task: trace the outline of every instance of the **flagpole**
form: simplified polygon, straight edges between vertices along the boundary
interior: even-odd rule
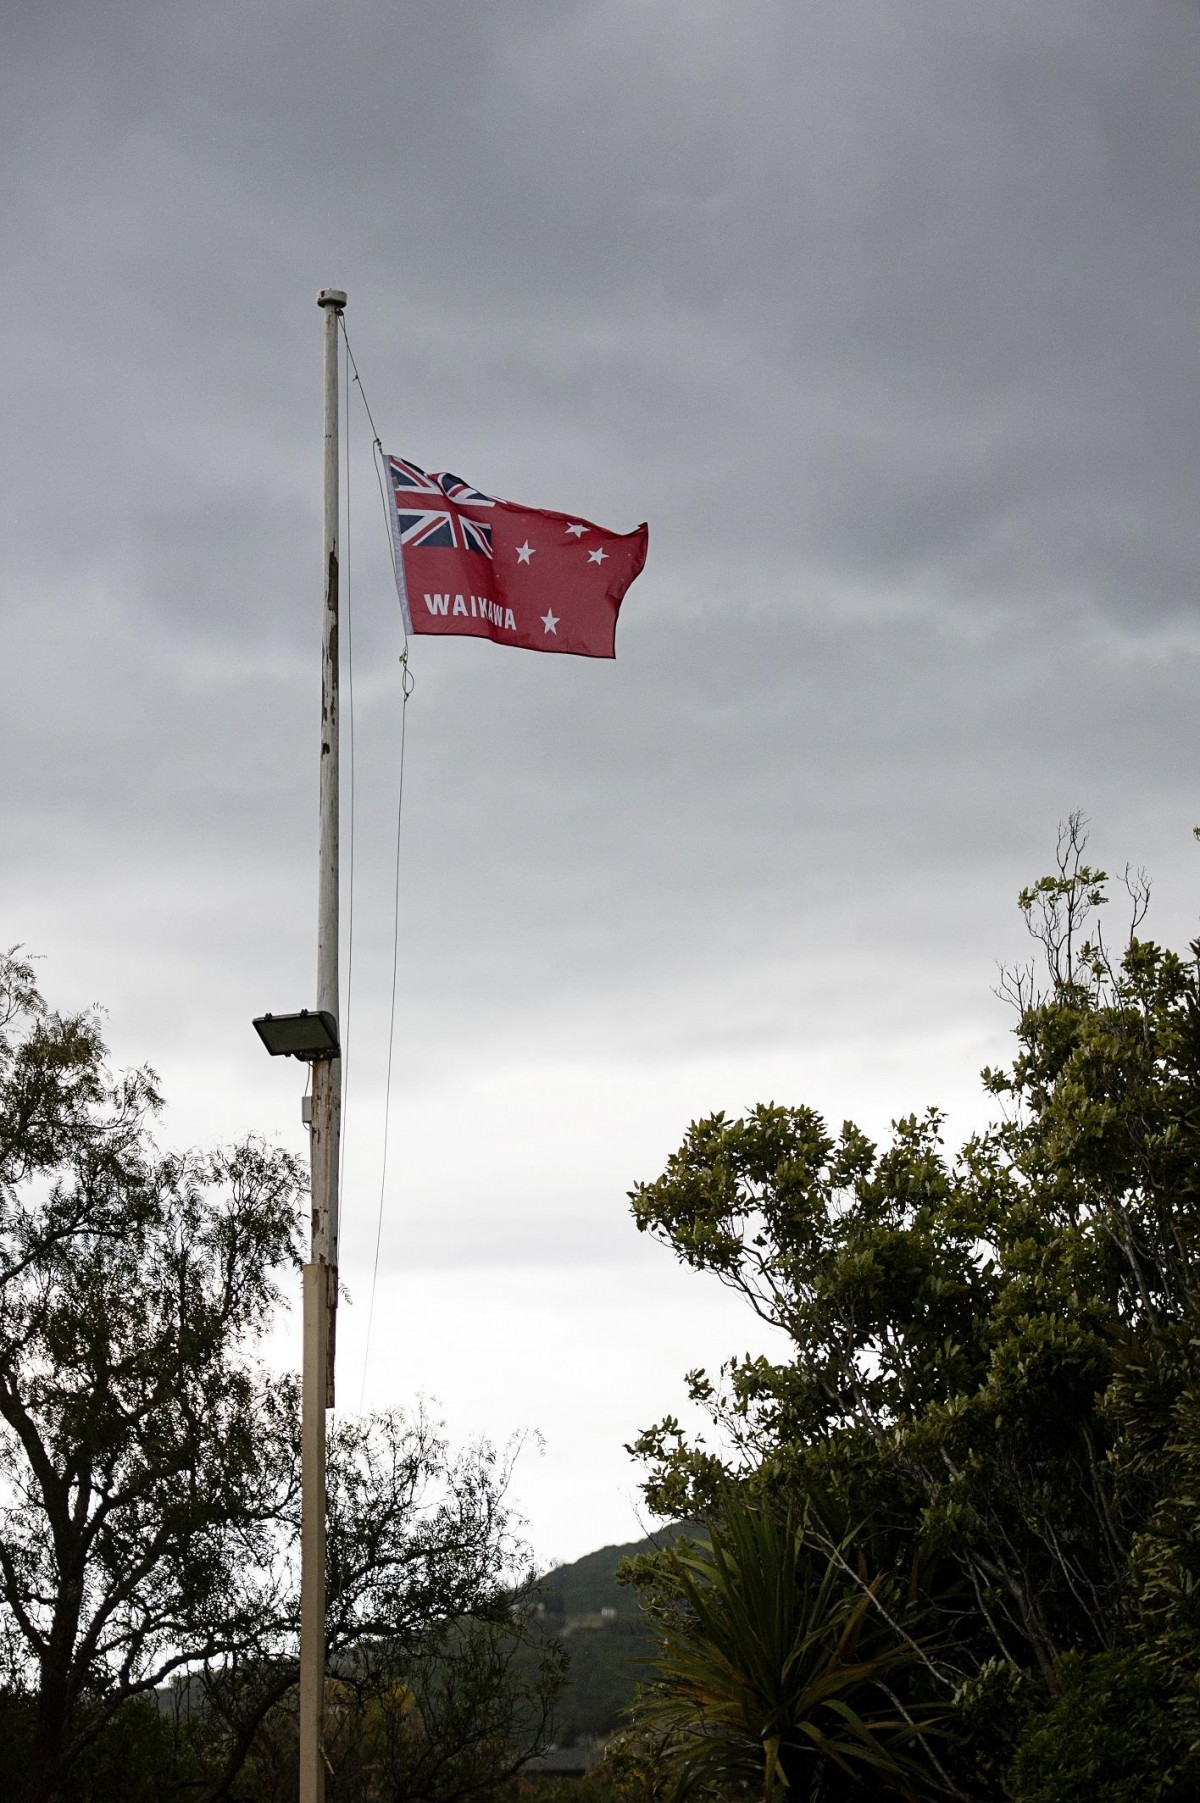
[[[311,1252],[303,1273],[301,1615],[299,1721],[299,1803],[325,1803],[324,1714],[325,1662],[326,1410],[333,1402],[333,1319],[336,1306],[338,1237],[338,1171],[341,1101],[341,1059],[334,1056],[313,1063],[311,1131]],[[338,1019],[339,821],[338,613],[339,609],[338,323],[347,300],[344,290],[325,289],[317,297],[324,314],[324,524],[320,779],[317,1007]]]

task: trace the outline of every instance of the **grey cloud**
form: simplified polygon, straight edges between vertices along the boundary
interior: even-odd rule
[[[116,1050],[163,1066],[181,1132],[295,1131],[294,1098],[251,1040],[248,1014],[308,994],[313,958],[320,417],[318,286],[344,283],[355,350],[387,446],[517,498],[651,531],[650,564],[626,600],[615,667],[416,642],[401,885],[400,1110],[408,1257],[443,1265],[466,1237],[484,1260],[634,1258],[621,1198],[701,1108],[753,1102],[757,1085],[814,1083],[835,1113],[970,1095],[972,1061],[1002,1054],[1006,1020],[988,991],[995,959],[1024,951],[1012,894],[1044,867],[1057,819],[1078,804],[1093,814],[1100,860],[1146,862],[1160,879],[1154,922],[1176,944],[1194,930],[1197,507],[1195,9],[1170,3],[701,0],[515,0],[502,6],[223,4],[187,9],[118,1],[12,8],[0,121],[11,329],[3,381],[4,933],[48,951],[51,993],[110,1002]],[[400,635],[363,421],[354,395],[350,554],[356,686],[355,1209],[368,1216],[389,986]],[[507,1081],[523,1098],[493,1161],[442,1170],[441,1145],[503,1127]]]
[[[1191,607],[1198,534],[1185,485],[1198,447],[1178,372],[1192,351],[1190,191],[1200,137],[1185,60],[1196,22],[1176,7],[1155,6],[1137,24],[1119,7],[998,8],[988,21],[934,2],[920,6],[674,7],[349,8],[341,25],[307,8],[211,8],[184,21],[153,8],[83,9],[29,46],[17,188],[38,348],[22,409],[42,484],[65,418],[92,471],[89,527],[102,540],[113,528],[115,442],[151,500],[174,446],[193,463],[197,504],[221,483],[303,506],[312,464],[296,454],[314,410],[296,375],[313,360],[307,292],[335,261],[352,287],[351,325],[393,437],[472,450],[495,486],[554,486],[536,431],[567,441],[564,477],[606,458],[616,465],[588,482],[629,523],[647,509],[684,537],[694,570],[721,556],[730,488],[762,554],[825,565],[882,590],[918,576],[1007,601],[1063,597],[1150,617]],[[64,333],[79,357],[67,376]]]

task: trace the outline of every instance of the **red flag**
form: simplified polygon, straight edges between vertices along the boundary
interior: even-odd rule
[[[614,657],[617,615],[625,592],[644,565],[649,537],[646,524],[623,536],[569,515],[519,506],[481,493],[449,473],[428,474],[405,459],[385,458],[391,497],[390,507],[400,599],[409,633],[484,637],[523,648],[606,658]]]

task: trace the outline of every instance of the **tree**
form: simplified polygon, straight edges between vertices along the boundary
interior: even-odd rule
[[[561,1684],[564,1658],[559,1648],[531,1640],[529,1615],[508,1611],[502,1620],[477,1615],[427,1626],[418,1639],[374,1647],[345,1663],[329,1685],[326,1741],[329,1803],[473,1803],[501,1791],[548,1738],[553,1705]],[[269,1713],[239,1779],[239,1794],[264,1803],[295,1797],[298,1777],[297,1715],[290,1698]]]
[[[762,1106],[736,1122],[718,1114],[695,1123],[660,1178],[633,1191],[634,1219],[694,1267],[714,1272],[790,1338],[790,1357],[732,1360],[717,1382],[695,1371],[688,1387],[722,1430],[724,1452],[690,1441],[670,1417],[639,1438],[653,1504],[672,1516],[703,1508],[737,1475],[762,1495],[833,1497],[873,1569],[899,1574],[917,1561],[949,1647],[939,1664],[956,1715],[955,1770],[975,1794],[1020,1795],[1022,1737],[1042,1721],[1037,1781],[1049,1795],[1048,1750],[1065,1744],[1053,1709],[1070,1686],[1133,1684],[1145,1721],[1173,1723],[1172,1739],[1147,1749],[1145,1775],[1177,1770],[1182,1786],[1198,1782],[1186,1752],[1200,1726],[1200,1555],[1194,1508],[1200,1444],[1200,945],[1184,958],[1138,936],[1148,897],[1143,879],[1129,880],[1132,926],[1119,952],[1111,952],[1101,928],[1109,884],[1085,859],[1085,835],[1077,817],[1062,831],[1056,872],[1023,892],[1019,904],[1042,951],[1044,971],[1007,972],[1000,986],[1016,1013],[1016,1054],[1010,1067],[982,1077],[1000,1112],[994,1125],[948,1155],[937,1109],[899,1120],[882,1149],[848,1121],[836,1135],[812,1109]],[[826,1555],[837,1563],[837,1535],[824,1531]]]
[[[376,1803],[394,1794],[431,1803],[459,1803],[507,1776],[542,1746],[564,1671],[557,1648],[531,1644],[522,1597],[533,1576],[504,1501],[520,1441],[499,1452],[483,1440],[454,1453],[440,1424],[425,1413],[393,1412],[335,1423],[328,1441],[327,1658],[331,1678],[327,1753],[335,1774],[330,1797],[356,1798],[368,1783]],[[198,1685],[209,1730],[201,1803],[220,1803],[236,1782],[261,1797],[293,1795],[297,1762],[293,1689],[298,1678],[294,1537],[282,1605],[263,1619],[254,1645],[204,1664]]]
[[[150,1757],[162,1737],[138,1704],[176,1677],[195,1717],[174,1751],[188,1766],[189,1795],[206,1803],[225,1799],[297,1680],[299,1409],[296,1383],[265,1368],[257,1349],[280,1298],[279,1277],[293,1264],[306,1175],[296,1160],[253,1139],[217,1153],[160,1153],[150,1133],[160,1099],[152,1071],[111,1074],[96,1013],[61,1015],[46,1008],[29,962],[12,953],[0,960],[0,1646],[13,1739],[9,1775],[32,1803],[84,1794],[121,1735]],[[483,1441],[454,1454],[436,1421],[394,1413],[336,1422],[329,1441],[328,1626],[330,1668],[359,1684],[402,1656],[411,1664],[448,1634],[476,1648],[473,1697],[482,1709],[487,1673],[499,1684],[502,1667],[478,1651],[498,1623],[511,1640],[513,1596],[526,1563],[503,1501],[515,1448],[499,1455]]]
[[[109,1075],[97,1016],[51,1014],[37,992],[30,964],[10,955],[0,966],[0,1478],[3,1489],[0,1590],[10,1663],[32,1682],[37,1700],[27,1791],[32,1799],[59,1794],[69,1765],[131,1698],[147,1693],[183,1665],[233,1654],[253,1640],[274,1588],[273,1553],[294,1490],[293,1385],[258,1368],[251,1353],[278,1299],[277,1272],[292,1258],[302,1174],[294,1159],[254,1141],[215,1154],[160,1155],[147,1130],[160,1101],[152,1072]]]
[[[897,1795],[913,1795],[912,1784],[936,1773],[927,1738],[935,1723],[928,1704],[903,1700],[897,1691],[929,1662],[927,1647],[892,1624],[908,1612],[880,1577],[851,1583],[808,1535],[805,1522],[730,1490],[707,1528],[707,1547],[676,1546],[643,1562],[643,1585],[656,1602],[660,1641],[653,1660],[656,1682],[639,1702],[639,1723],[659,1733],[664,1765],[678,1776],[680,1793],[706,1786],[718,1794],[750,1784],[769,1803],[784,1793],[796,1803],[841,1795],[843,1778]]]

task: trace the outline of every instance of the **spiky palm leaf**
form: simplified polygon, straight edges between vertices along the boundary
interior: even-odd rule
[[[761,1784],[764,1803],[775,1803],[781,1787],[790,1793],[789,1803],[818,1796],[835,1769],[850,1776],[872,1776],[903,1792],[917,1769],[906,1750],[933,1718],[903,1713],[891,1697],[891,1680],[920,1657],[913,1646],[881,1632],[873,1605],[880,1580],[848,1591],[845,1578],[806,1541],[803,1525],[731,1496],[710,1529],[710,1546],[675,1555],[672,1562],[680,1607],[666,1616],[654,1660],[659,1682],[643,1701],[642,1719],[673,1731],[674,1762],[718,1784]]]

